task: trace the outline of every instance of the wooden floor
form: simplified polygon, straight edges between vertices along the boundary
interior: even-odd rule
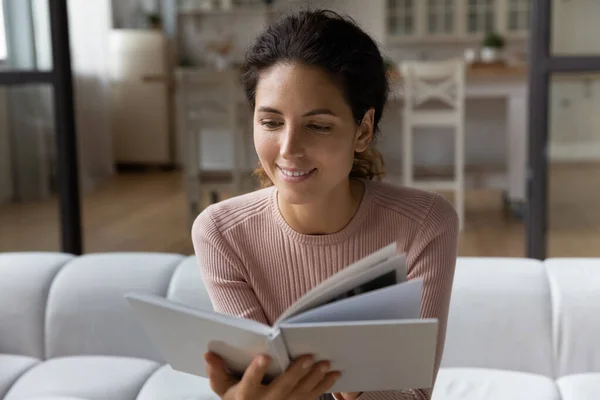
[[[170,252],[192,254],[186,202],[180,174],[176,172],[135,172],[118,175],[85,196],[83,202],[84,252],[131,251]],[[550,196],[549,256],[600,256],[600,165],[555,166],[551,171]],[[467,192],[467,218],[466,227],[460,238],[459,256],[524,256],[525,241],[523,223],[504,215],[500,193],[493,191],[481,190]],[[0,251],[57,251],[60,247],[58,220],[58,207],[55,199],[27,204],[0,205]]]

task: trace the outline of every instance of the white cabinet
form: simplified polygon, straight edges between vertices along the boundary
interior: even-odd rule
[[[527,34],[529,22],[530,0],[386,0],[386,29],[388,42],[401,42],[415,40],[462,39],[479,38],[489,31],[495,31],[507,37],[523,37]]]
[[[455,29],[456,4],[451,0],[427,0],[426,7],[426,17],[425,30],[427,35],[443,35],[452,34]]]
[[[549,126],[549,155],[552,161],[596,161],[600,160],[600,95],[600,76],[586,75],[578,76],[562,76],[553,78],[550,89]]]
[[[600,25],[598,22],[600,15],[600,1],[596,0],[578,0],[576,1],[552,0],[553,14],[551,36],[552,53],[556,55],[600,55],[600,42],[598,38],[600,34]]]
[[[526,34],[529,28],[530,8],[531,0],[509,0],[507,6],[506,14],[507,18],[507,24],[506,28],[509,33]]]
[[[417,0],[388,0],[386,6],[386,16],[387,30],[388,34],[394,37],[410,37],[416,35],[417,15]]]
[[[466,32],[469,34],[478,34],[487,32],[496,29],[495,22],[494,22],[496,13],[494,0],[467,0],[464,12],[466,12],[467,17],[466,22]]]

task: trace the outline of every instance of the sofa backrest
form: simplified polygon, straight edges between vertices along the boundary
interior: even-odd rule
[[[477,367],[505,369],[542,374],[548,376],[554,376],[554,363],[552,335],[552,304],[549,284],[543,263],[533,259],[481,258],[458,258],[450,307],[445,347],[442,363],[442,367]]]
[[[48,293],[56,275],[65,264],[73,258],[70,254],[33,252],[31,253],[0,253],[0,353],[11,354],[16,354],[43,359],[45,354],[44,333],[45,316],[47,305]]]
[[[195,257],[187,257],[175,254],[149,253],[115,253],[93,254],[76,257],[62,254],[42,253],[0,253],[0,347],[0,353],[21,354],[41,359],[75,355],[112,355],[138,357],[164,362],[163,358],[146,334],[124,297],[127,292],[143,292],[164,296],[176,301],[198,307],[212,307],[202,281]]]
[[[594,372],[600,374],[600,258],[553,258],[545,261],[552,296],[553,310],[553,334],[557,373],[559,377],[573,374]]]
[[[164,362],[163,358],[147,336],[123,296],[130,291],[156,294],[193,307],[212,308],[195,257],[160,253],[114,253],[92,254],[79,257],[58,253],[0,253],[0,354],[20,354],[42,359],[62,356],[91,354],[139,357]],[[516,258],[459,258],[455,276],[442,367],[494,368],[536,373],[552,377],[585,372],[600,372],[600,259],[550,259],[545,262]]]

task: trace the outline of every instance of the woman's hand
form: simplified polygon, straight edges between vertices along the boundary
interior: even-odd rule
[[[328,390],[340,376],[339,372],[328,372],[329,362],[314,363],[312,356],[305,356],[293,361],[285,372],[276,378],[269,385],[263,385],[262,382],[270,363],[270,359],[266,356],[257,356],[246,370],[240,381],[227,373],[225,364],[221,358],[213,353],[206,353],[205,357],[211,389],[224,400],[253,400],[257,399],[266,400],[312,400],[317,398]]]
[[[356,400],[363,393],[361,392],[335,392],[337,393],[332,393],[335,399],[338,400]]]

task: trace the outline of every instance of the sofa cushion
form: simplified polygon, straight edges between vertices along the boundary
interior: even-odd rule
[[[572,258],[554,259],[545,260],[552,294],[554,312],[554,331],[557,369],[556,373],[558,377],[582,373],[596,372],[600,373],[600,315],[600,259]]]
[[[211,301],[201,276],[196,256],[189,256],[177,268],[172,278],[167,296],[170,300],[191,306],[196,308],[213,310]]]
[[[580,374],[567,376],[563,377],[558,380],[558,386],[562,395],[563,400],[596,400],[600,399],[600,373],[587,373],[585,374]]]
[[[81,356],[75,357],[56,358],[39,364],[27,371],[11,388],[4,400],[21,400],[30,398],[54,396],[71,397],[93,400],[134,400],[146,380],[160,365],[153,361],[147,360],[119,357]]]
[[[38,396],[34,397],[29,397],[22,400],[89,400],[83,398],[67,396],[43,396],[39,397]]]
[[[203,378],[173,370],[170,366],[165,365],[154,373],[148,380],[138,395],[137,400],[162,400],[166,399],[175,400],[218,400],[219,396],[214,393],[210,387],[208,379]]]
[[[488,368],[526,372],[548,376],[554,376],[552,338],[551,302],[549,285],[545,269],[541,261],[529,259],[494,258],[462,258],[458,260],[453,286],[442,367]]]
[[[0,399],[3,398],[9,389],[20,376],[40,361],[30,357],[24,356],[0,354]]]
[[[142,292],[165,296],[173,273],[184,257],[179,255],[144,253],[107,253],[81,256],[64,267],[57,276],[49,294],[46,327],[47,358],[77,355],[108,355],[145,358],[164,363],[163,358],[146,334],[124,297],[127,292]]]
[[[55,276],[64,264],[71,260],[73,256],[59,253],[30,252],[32,253],[0,253],[0,326],[0,354],[16,354],[28,356],[40,359],[44,359],[44,323],[47,299],[49,290]]]
[[[504,400],[508,399],[515,400],[561,400],[560,394],[554,380],[548,377],[536,374],[503,370],[468,368],[444,368],[439,371],[435,385],[432,400]]]

